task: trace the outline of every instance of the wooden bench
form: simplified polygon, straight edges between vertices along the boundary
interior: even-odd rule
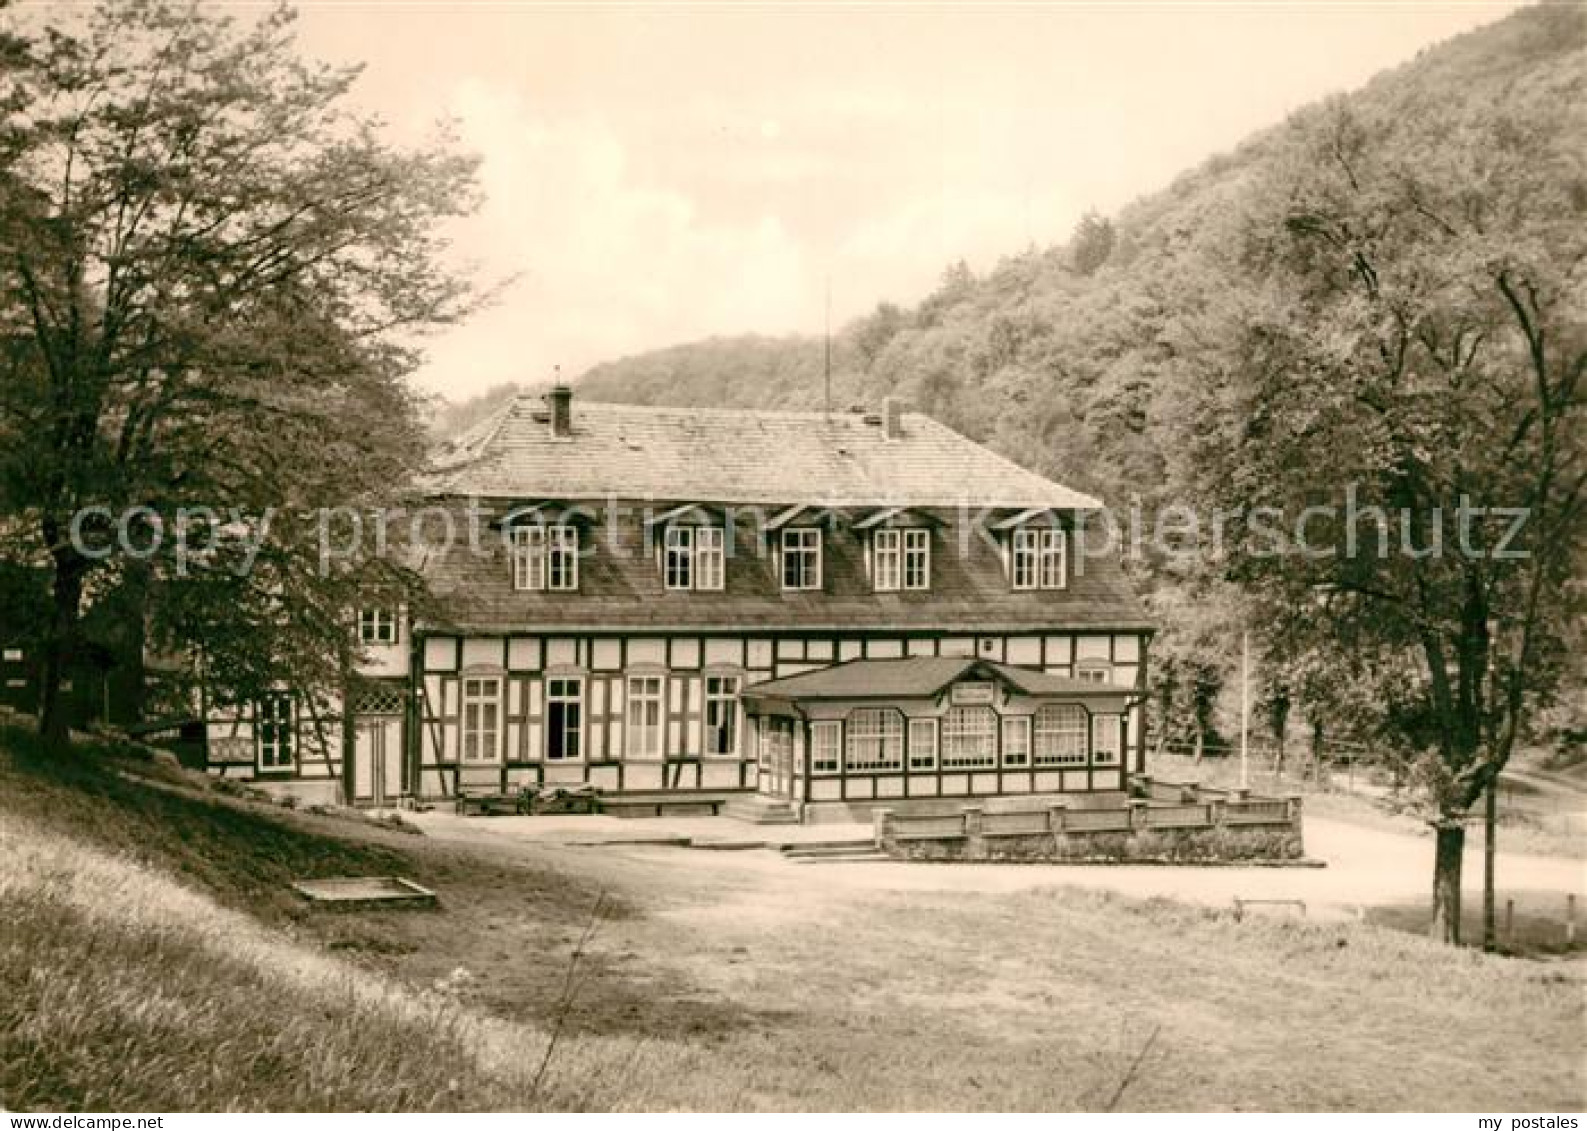
[[[457,790],[455,798],[456,812],[460,815],[510,815],[522,812],[522,791],[517,787],[505,787],[498,767],[463,767],[458,770]]]

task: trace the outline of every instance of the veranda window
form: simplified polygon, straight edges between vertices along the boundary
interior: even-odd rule
[[[840,723],[827,721],[813,723],[810,728],[811,744],[811,769],[813,774],[834,774],[839,772],[841,755]]]
[[[901,713],[893,709],[864,708],[853,711],[847,719],[847,768],[849,772],[897,770],[902,767],[904,751],[904,721]]]
[[[1087,758],[1087,721],[1085,709],[1076,704],[1048,704],[1036,712],[1034,728],[1034,757],[1037,767],[1084,765]]]
[[[935,770],[937,761],[937,724],[935,719],[911,719],[908,728],[908,763],[911,770]]]
[[[1121,731],[1122,718],[1117,715],[1095,715],[1092,720],[1093,749],[1092,754],[1094,763],[1101,765],[1116,764],[1120,759],[1122,747]]]
[[[967,707],[951,707],[943,716],[941,734],[941,755],[943,768],[995,768],[997,759],[997,717],[990,707],[981,706]]]
[[[1024,768],[1030,766],[1031,736],[1031,718],[1024,716],[1016,716],[1003,719],[1003,764],[1005,768]]]

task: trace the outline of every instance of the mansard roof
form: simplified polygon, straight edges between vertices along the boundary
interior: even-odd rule
[[[685,408],[572,402],[570,435],[554,436],[542,398],[524,393],[437,453],[424,487],[432,495],[492,498],[661,499],[754,504],[916,507],[987,506],[1085,511],[1100,510],[1101,502],[1023,468],[924,415],[903,412],[897,434],[889,438],[882,416],[853,413],[773,412],[715,408]]]
[[[1152,624],[1114,552],[1084,552],[1078,536],[1071,546],[1067,586],[1061,590],[1012,590],[998,546],[965,523],[993,523],[1006,511],[966,514],[956,508],[932,509],[930,590],[876,593],[867,574],[865,556],[869,533],[842,521],[823,523],[822,590],[783,590],[776,555],[753,524],[734,524],[727,549],[725,589],[717,592],[673,591],[665,587],[646,513],[650,505],[660,514],[668,505],[619,501],[582,529],[578,591],[514,591],[508,551],[499,531],[489,529],[476,548],[464,537],[427,544],[418,563],[440,608],[425,620],[428,630],[503,633],[637,631],[734,632],[799,629],[815,632],[915,632],[957,634],[1086,631],[1151,631]],[[473,504],[456,500],[447,505],[460,511]]]

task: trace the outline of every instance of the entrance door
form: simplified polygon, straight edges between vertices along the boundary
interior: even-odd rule
[[[400,715],[359,715],[356,731],[354,766],[354,801],[383,808],[392,805],[404,794],[402,768],[402,728]]]
[[[794,737],[792,720],[770,716],[761,721],[761,759],[759,782],[759,791],[779,798],[792,799],[794,795]]]

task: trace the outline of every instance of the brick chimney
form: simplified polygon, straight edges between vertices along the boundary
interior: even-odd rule
[[[901,439],[903,435],[902,421],[903,405],[896,399],[892,397],[886,397],[883,402],[882,422],[885,439],[891,441]]]
[[[545,399],[550,407],[550,428],[552,437],[564,438],[572,435],[572,408],[573,390],[567,385],[559,382],[546,394]]]

